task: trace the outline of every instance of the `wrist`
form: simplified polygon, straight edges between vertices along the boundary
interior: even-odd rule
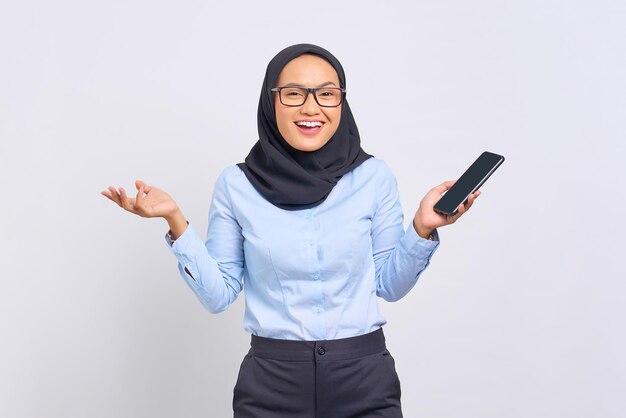
[[[170,224],[174,222],[180,222],[181,218],[182,219],[184,220],[184,216],[181,211],[180,208],[176,207],[176,209],[172,211],[172,212],[162,217]]]
[[[188,225],[188,223],[185,218],[181,211],[178,208],[176,211],[166,217],[164,217],[168,223],[170,229],[168,233],[169,240],[172,242],[182,235],[185,231]]]
[[[424,239],[432,239],[432,234],[435,228],[430,228],[426,226],[424,226],[422,222],[420,222],[418,214],[417,213],[413,221],[413,227],[417,234],[419,236]]]

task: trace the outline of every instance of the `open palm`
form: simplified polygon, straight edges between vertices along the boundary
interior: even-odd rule
[[[175,212],[178,208],[176,202],[165,192],[155,187],[149,186],[140,180],[134,182],[137,189],[137,193],[135,197],[128,197],[124,188],[120,187],[119,191],[111,186],[106,190],[100,193],[126,210],[143,217],[166,217]]]

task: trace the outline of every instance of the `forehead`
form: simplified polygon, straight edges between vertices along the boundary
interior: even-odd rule
[[[304,54],[288,62],[279,74],[278,85],[283,85],[291,83],[307,86],[313,86],[322,84],[330,81],[339,86],[339,79],[337,73],[330,63],[321,57],[309,54]]]

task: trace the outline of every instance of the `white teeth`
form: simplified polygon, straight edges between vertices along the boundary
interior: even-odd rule
[[[318,121],[299,121],[295,123],[300,126],[305,126],[309,127],[322,126],[322,123]]]

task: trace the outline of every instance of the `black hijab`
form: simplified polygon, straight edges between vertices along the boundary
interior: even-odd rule
[[[339,61],[328,51],[318,46],[309,44],[298,44],[286,48],[277,54],[268,64],[262,88],[258,110],[258,126],[259,140],[252,148],[244,163],[238,164],[257,191],[277,207],[288,210],[294,210],[310,208],[318,205],[326,199],[341,177],[372,156],[362,151],[358,130],[347,100],[342,101],[340,122],[336,132],[321,149],[311,152],[300,151],[290,146],[280,134],[276,121],[273,94],[270,89],[275,87],[280,73],[287,63],[303,54],[311,54],[321,57],[330,63],[337,73],[342,88],[346,88],[345,74]]]

